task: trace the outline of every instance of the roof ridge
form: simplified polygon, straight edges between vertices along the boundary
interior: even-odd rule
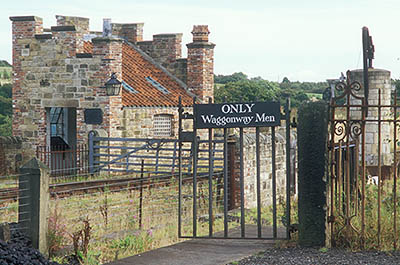
[[[125,39],[123,39],[124,42],[136,51],[148,61],[160,69],[171,78],[176,81],[179,85],[181,85],[184,89],[192,98],[195,97],[198,101],[198,98],[193,92],[189,91],[187,85],[182,81],[171,73],[164,67],[159,63],[155,61],[152,57],[147,54],[138,47]]]

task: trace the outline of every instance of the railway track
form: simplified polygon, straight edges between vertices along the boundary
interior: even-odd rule
[[[74,182],[51,184],[49,185],[50,197],[53,198],[62,198],[74,195],[88,194],[92,193],[108,191],[115,192],[122,190],[134,190],[151,185],[151,187],[167,186],[171,184],[168,180],[179,177],[176,175],[169,175],[167,176],[160,176],[140,178],[124,178],[114,179],[94,180],[78,182]],[[18,190],[17,186],[12,188],[6,188],[0,189],[0,203],[5,201],[16,200],[18,199]],[[197,178],[199,180],[209,179],[207,174],[199,174]],[[184,176],[183,181],[184,184],[192,181],[192,176]],[[212,178],[216,179],[222,176],[222,172],[215,172]]]

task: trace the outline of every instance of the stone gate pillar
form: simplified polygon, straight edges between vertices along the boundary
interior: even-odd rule
[[[379,89],[380,91],[380,105],[385,105],[387,106],[391,104],[391,76],[390,71],[381,69],[368,69],[369,81],[369,88],[368,105],[379,105]],[[379,116],[378,108],[370,106],[368,109],[368,114],[365,130],[365,142],[366,162],[367,166],[378,166],[378,147],[379,143],[378,128],[378,122],[368,120],[378,120],[378,114]],[[393,155],[390,146],[392,142],[391,131],[391,126],[389,122],[381,122],[381,165],[392,165]],[[363,70],[361,69],[351,71],[350,75],[351,81],[357,81],[363,84]],[[381,109],[381,120],[389,119],[391,115],[391,108],[387,107]],[[351,119],[360,119],[360,111],[353,111],[351,114]],[[364,85],[359,91],[355,91],[356,96],[364,97]],[[359,100],[353,100],[352,104],[361,104]]]

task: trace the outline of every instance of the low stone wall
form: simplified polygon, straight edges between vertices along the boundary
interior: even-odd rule
[[[246,208],[253,208],[257,206],[257,180],[256,175],[257,171],[256,158],[256,134],[251,131],[244,134],[243,142],[244,146],[243,158],[244,172],[244,193],[245,197],[244,202]],[[272,204],[272,138],[269,128],[265,131],[260,133],[260,166],[261,198],[262,206],[267,206]],[[235,208],[240,206],[240,154],[239,137],[236,135],[230,138],[228,155],[230,163],[229,169],[230,187],[230,209]],[[286,134],[285,129],[276,129],[276,153],[275,157],[276,163],[276,185],[277,203],[281,200],[285,201],[286,195]],[[292,192],[296,193],[295,180],[295,175],[297,164],[296,160],[297,146],[296,144],[297,138],[296,132],[292,132],[291,139],[292,139],[291,148],[291,165],[295,168],[291,172],[291,186]]]
[[[22,164],[24,159],[23,144],[23,140],[19,137],[0,137],[0,175],[4,175],[15,174],[17,173],[19,168]]]

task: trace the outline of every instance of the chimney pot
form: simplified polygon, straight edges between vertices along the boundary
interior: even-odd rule
[[[210,33],[208,29],[208,25],[194,25],[191,33],[193,34],[193,42],[208,42],[209,39],[208,38],[209,33]]]
[[[103,21],[103,37],[111,37],[112,33],[111,20],[110,18],[104,18]]]

